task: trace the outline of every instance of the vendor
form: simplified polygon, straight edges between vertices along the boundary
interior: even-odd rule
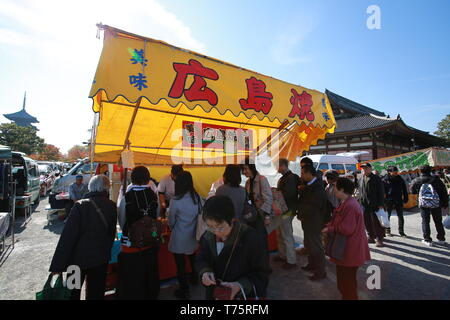
[[[76,201],[83,199],[86,194],[88,193],[88,189],[86,184],[83,183],[83,176],[81,175],[77,175],[76,177],[76,181],[69,186],[69,199],[66,204],[66,219],[67,219],[73,206]]]
[[[166,215],[166,211],[169,206],[170,200],[174,197],[175,193],[175,180],[177,175],[184,171],[182,165],[173,165],[171,169],[171,173],[163,177],[158,185],[158,196],[160,204],[160,216],[164,219]]]

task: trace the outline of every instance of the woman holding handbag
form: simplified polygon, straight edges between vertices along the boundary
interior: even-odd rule
[[[330,257],[330,261],[336,264],[337,286],[344,300],[358,300],[357,287],[357,269],[367,261],[371,259],[365,230],[364,217],[362,210],[358,202],[353,196],[355,184],[347,178],[338,178],[335,188],[335,195],[341,202],[339,206],[334,211],[332,219],[321,232],[327,234],[327,253]]]
[[[258,218],[253,222],[248,222],[246,223],[255,229],[260,240],[261,245],[264,249],[265,263],[266,268],[270,270],[268,239],[267,227],[271,224],[271,219],[272,203],[273,199],[272,192],[268,179],[264,176],[260,175],[256,168],[256,165],[247,158],[242,166],[242,173],[248,178],[245,185],[248,196],[252,204],[257,208],[259,213]]]
[[[268,272],[264,265],[264,257],[263,250],[259,242],[254,229],[238,221],[235,216],[233,203],[229,197],[217,195],[212,197],[206,201],[203,211],[203,217],[206,223],[208,231],[203,235],[200,241],[200,252],[196,260],[196,267],[199,272],[202,284],[206,287],[206,299],[232,300],[240,296],[245,297],[265,297],[269,278]]]
[[[177,177],[175,181],[175,196],[171,199],[169,207],[169,213],[168,217],[171,230],[171,235],[168,247],[170,252],[174,254],[175,261],[177,269],[177,276],[180,288],[175,291],[175,296],[180,299],[189,299],[190,295],[185,265],[186,255],[189,260],[191,265],[192,271],[191,283],[197,284],[197,275],[195,271],[195,257],[194,253],[198,246],[196,238],[197,218],[202,209],[201,199],[195,190],[191,173],[187,171],[183,171]]]

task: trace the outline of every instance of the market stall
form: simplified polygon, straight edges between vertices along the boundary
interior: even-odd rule
[[[418,174],[420,166],[428,165],[435,169],[441,169],[450,167],[450,150],[438,148],[429,148],[415,151],[390,157],[382,158],[369,161],[373,166],[373,170],[377,170],[381,175],[385,175],[389,166],[396,166],[407,184],[408,185]],[[417,206],[417,195],[410,194],[408,203],[403,206],[408,209]]]
[[[136,35],[104,25],[98,25],[104,32],[103,49],[90,93],[92,99],[95,118],[92,134],[92,161],[107,163],[122,163],[122,154],[131,152],[134,164],[149,166],[152,176],[158,179],[169,173],[171,164],[182,164],[192,173],[197,191],[205,198],[212,183],[221,177],[225,164],[242,162],[246,156],[255,157],[264,152],[273,158],[284,157],[293,160],[327,134],[334,132],[335,121],[329,101],[324,93],[288,83],[209,57],[170,45],[164,42]],[[166,259],[161,259],[164,264],[171,263]]]

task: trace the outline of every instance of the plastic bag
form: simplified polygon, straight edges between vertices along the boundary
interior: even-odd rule
[[[447,215],[443,222],[443,224],[446,229],[450,229],[450,215]]]
[[[52,275],[50,274],[46,282],[42,291],[36,293],[36,300],[70,300],[72,294],[71,290],[64,286],[63,282],[62,275],[56,277],[58,277],[53,287],[51,285]]]
[[[390,222],[388,216],[388,215],[384,209],[382,208],[375,212],[379,220],[381,225],[385,228],[390,228]]]

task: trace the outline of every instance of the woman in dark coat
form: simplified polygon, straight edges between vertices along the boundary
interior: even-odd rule
[[[88,284],[86,295],[86,300],[101,300],[104,298],[107,269],[111,254],[111,250],[115,237],[116,232],[117,210],[116,204],[108,198],[108,193],[110,185],[109,179],[103,175],[97,175],[90,180],[88,188],[89,192],[85,197],[86,199],[76,202],[72,209],[54,254],[50,268],[50,272],[54,274],[60,274],[66,271],[69,266],[74,265],[79,267],[81,271],[81,285],[87,277]],[[75,288],[72,292],[72,300],[79,300],[81,291]]]
[[[123,300],[153,300],[157,299],[159,293],[160,287],[158,263],[158,254],[159,246],[154,246],[134,247],[129,239],[129,234],[133,224],[144,217],[144,211],[155,220],[157,217],[157,206],[158,208],[157,196],[150,186],[150,174],[147,168],[139,165],[132,170],[131,175],[132,185],[128,187],[129,190],[121,200],[126,202],[125,211],[119,212],[122,231],[121,246],[121,251],[118,258],[118,281],[116,291],[116,299]]]
[[[207,230],[200,240],[200,252],[196,260],[196,266],[202,283],[206,288],[206,299],[213,299],[214,286],[219,284],[231,288],[231,300],[238,296],[253,297],[265,297],[269,278],[269,273],[265,265],[265,254],[254,229],[236,220],[233,203],[227,196],[213,196],[204,204],[203,217],[207,226]]]

